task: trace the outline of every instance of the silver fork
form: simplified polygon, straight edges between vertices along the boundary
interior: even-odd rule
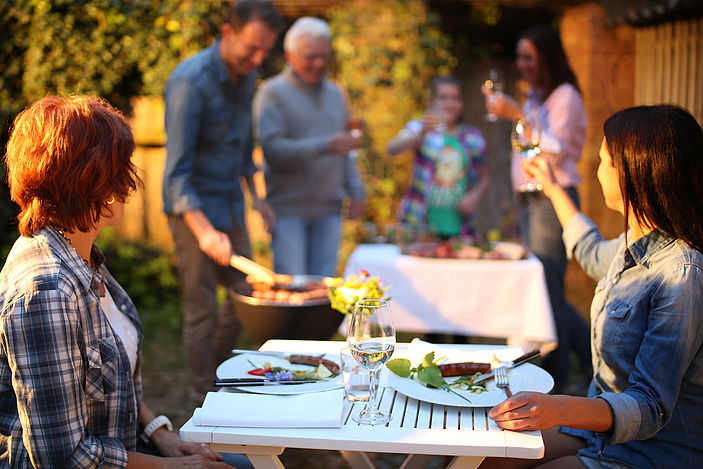
[[[505,367],[501,367],[496,369],[494,374],[496,385],[499,388],[503,389],[507,397],[509,398],[513,395],[509,387],[509,381]]]

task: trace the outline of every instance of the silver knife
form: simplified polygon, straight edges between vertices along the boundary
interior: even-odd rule
[[[292,355],[301,355],[310,356],[318,358],[323,358],[327,353],[318,354],[290,352],[274,351],[248,350],[244,349],[232,349],[231,352],[235,354],[251,354],[271,356],[287,359]]]
[[[272,356],[286,358],[292,353],[288,352],[268,351],[238,349],[232,349],[231,352],[235,354],[254,354]]]
[[[507,365],[503,365],[502,368],[511,369],[523,364],[539,356],[541,351],[539,349],[535,349],[519,357]],[[495,369],[490,371],[479,376],[475,379],[473,381],[474,384],[481,382],[494,377]]]
[[[274,381],[262,379],[250,379],[242,378],[240,379],[219,379],[214,381],[214,385],[217,387],[225,387],[232,386],[236,387],[249,386],[276,385],[291,385],[320,382],[320,380],[286,380]]]

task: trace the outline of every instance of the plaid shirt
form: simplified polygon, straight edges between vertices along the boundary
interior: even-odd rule
[[[443,145],[442,135],[431,129],[423,138],[420,147],[414,150],[413,175],[410,186],[400,205],[399,212],[399,218],[401,222],[410,225],[427,224],[427,198],[436,170],[436,164],[437,156]],[[477,128],[464,124],[459,124],[457,137],[466,154],[468,161],[466,172],[466,192],[470,191],[478,182],[480,169],[484,162],[487,150],[485,141],[481,133]],[[401,131],[401,134],[416,134],[422,131],[422,120],[410,120]],[[462,233],[471,233],[471,217],[465,221]]]
[[[136,447],[141,397],[140,358],[133,376],[123,344],[113,331],[99,304],[100,280],[104,282],[118,307],[132,320],[138,330],[140,350],[142,330],[135,308],[128,296],[100,262],[100,273],[93,272],[56,230],[44,228],[32,237],[21,237],[16,241],[0,274],[0,468],[58,468],[127,467],[127,450],[133,451]],[[93,255],[101,258],[102,254],[94,246]]]

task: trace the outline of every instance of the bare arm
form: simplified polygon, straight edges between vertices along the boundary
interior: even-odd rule
[[[523,170],[531,177],[535,178],[541,183],[545,195],[550,199],[562,227],[565,227],[570,220],[579,212],[577,208],[566,192],[557,182],[549,162],[543,156],[531,159],[522,161]]]
[[[391,156],[395,156],[411,148],[415,148],[421,141],[423,134],[422,132],[417,133],[413,133],[403,130],[387,144],[387,151]]]
[[[397,136],[392,139],[387,145],[387,151],[392,157],[412,148],[417,148],[421,143],[422,139],[427,132],[435,127],[442,122],[441,118],[432,110],[428,110],[423,116],[421,121],[422,125],[411,129],[409,124],[399,132]],[[410,121],[415,123],[416,126],[418,121]]]
[[[198,241],[200,249],[220,265],[228,265],[232,250],[231,244],[226,234],[214,228],[205,214],[199,209],[187,211],[183,215],[184,221]]]
[[[476,211],[480,201],[489,187],[491,182],[490,174],[485,166],[481,166],[479,170],[479,179],[475,187],[474,187],[463,196],[456,205],[456,210],[463,215],[467,216]]]
[[[170,459],[166,459],[135,452],[128,452],[128,469],[151,468],[174,468],[187,467],[195,461],[200,461],[204,459],[210,461],[218,461],[223,458],[206,446],[191,442],[182,442],[177,434],[164,426],[155,430],[150,437],[151,441],[155,444],[161,454]],[[156,417],[143,401],[140,408],[140,423],[143,428]]]
[[[501,93],[497,93],[482,86],[482,92],[485,97],[485,103],[487,112],[494,114],[501,118],[513,121],[523,117],[523,112],[518,102],[513,98],[507,95]]]
[[[551,395],[535,392],[519,392],[509,399],[499,404],[490,410],[489,415],[501,428],[512,430],[544,430],[558,426],[567,426],[573,428],[602,432],[611,431],[613,424],[613,416],[609,405],[604,399],[558,395]]]

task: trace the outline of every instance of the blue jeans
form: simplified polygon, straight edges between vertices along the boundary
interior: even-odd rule
[[[326,276],[335,276],[337,264],[337,256],[341,234],[341,217],[338,213],[312,218],[293,216],[287,216],[277,217],[276,223],[272,237],[272,245],[274,257],[274,267],[276,272],[286,274],[306,274]]]
[[[253,466],[246,455],[235,453],[220,453],[223,457],[223,462],[238,469],[253,469]],[[163,457],[156,446],[151,442],[145,443],[138,439],[136,449],[139,453]]]
[[[528,247],[542,263],[557,333],[558,347],[546,357],[544,365],[555,381],[554,392],[559,393],[564,391],[569,379],[570,353],[572,349],[578,357],[586,373],[590,377],[592,373],[589,327],[578,311],[566,300],[564,289],[564,279],[567,263],[566,251],[562,238],[562,228],[550,200],[542,192],[518,193],[519,218],[522,237]],[[571,187],[565,189],[578,208],[579,204],[578,194],[575,188]]]

